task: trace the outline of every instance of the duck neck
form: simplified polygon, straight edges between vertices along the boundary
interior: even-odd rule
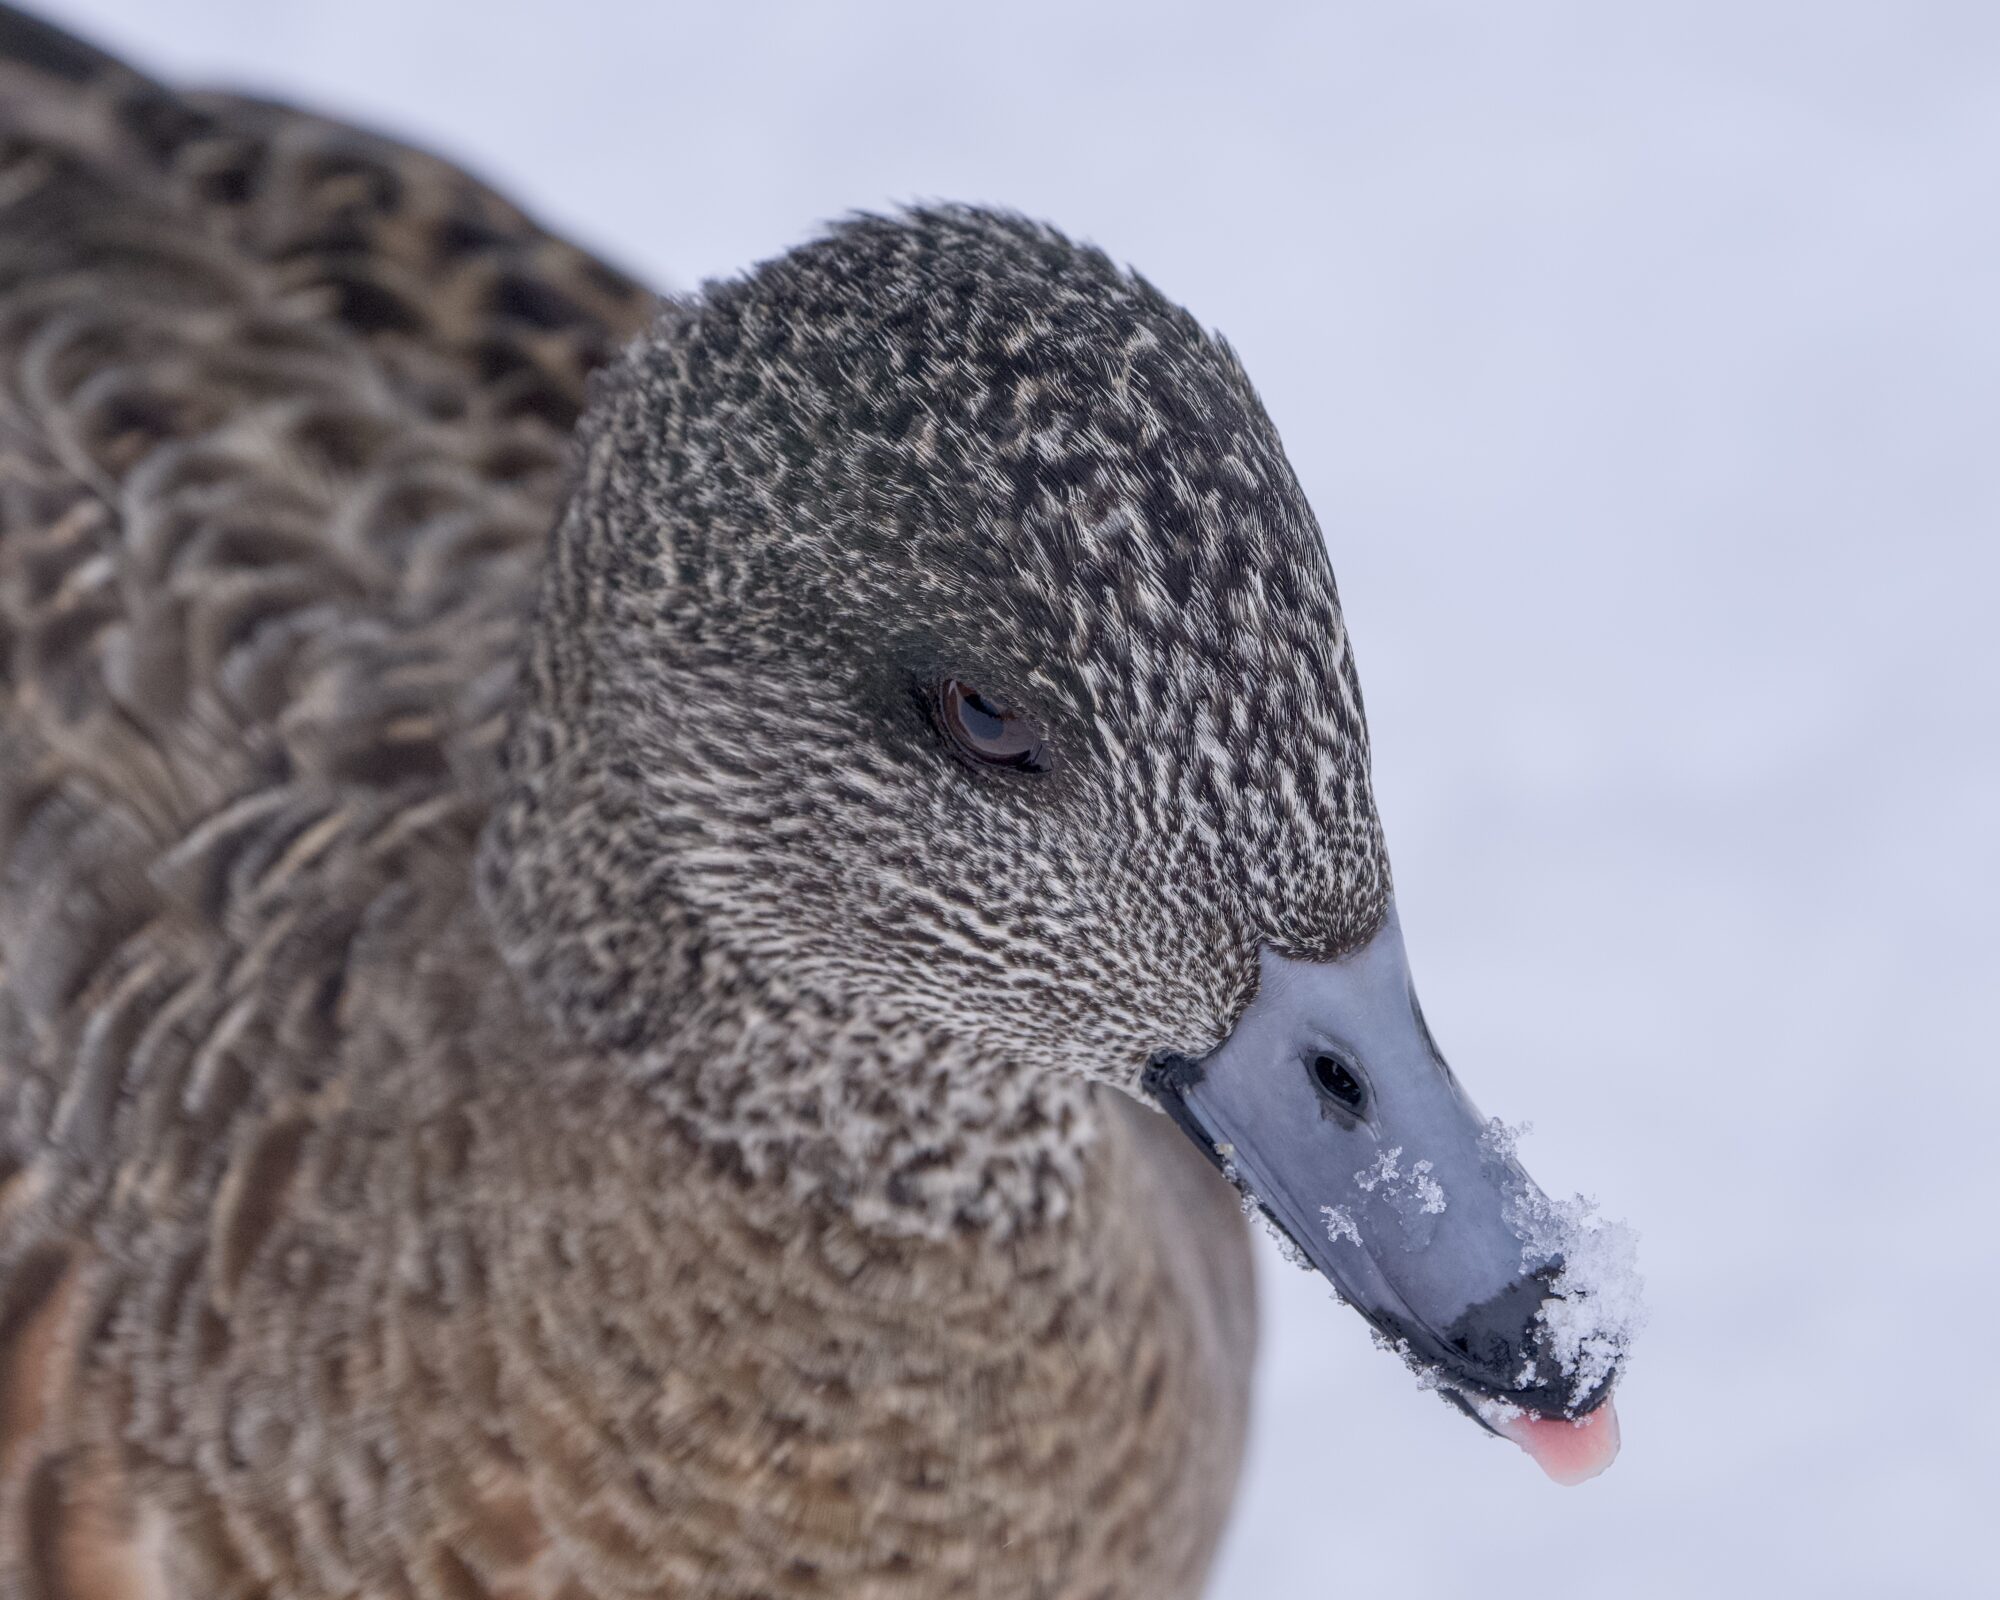
[[[905,1238],[940,1238],[970,1228],[1016,1237],[1067,1218],[1082,1188],[1102,1114],[1089,1085],[1078,1077],[984,1056],[952,1039],[860,1004],[788,992],[713,957],[704,959],[669,1032],[640,1051],[635,1064],[650,1092],[686,1135],[751,1180],[781,1187],[794,1202],[829,1202],[858,1228]]]
[[[857,1222],[866,1205],[795,1204],[782,1188],[742,1181],[660,1115],[656,1091],[598,1061],[508,1075],[488,1087],[460,1189],[481,1197],[466,1227],[488,1283],[492,1354],[467,1359],[464,1318],[426,1317],[409,1330],[410,1368],[452,1385],[512,1432],[499,1462],[461,1443],[425,1462],[434,1503],[459,1507],[502,1548],[557,1546],[584,1570],[619,1578],[618,1593],[713,1594],[719,1539],[746,1594],[1082,1594],[1077,1575],[1094,1572],[1093,1596],[1190,1596],[1229,1493],[1244,1410],[1242,1345],[1221,1343],[1156,1229],[1164,1204],[1113,1112],[1064,1216],[993,1249],[989,1237],[890,1238]],[[535,1474],[532,1496],[509,1491],[524,1460]],[[507,1388],[490,1397],[478,1379],[504,1372]],[[1248,1304],[1248,1277],[1237,1275],[1233,1303]]]

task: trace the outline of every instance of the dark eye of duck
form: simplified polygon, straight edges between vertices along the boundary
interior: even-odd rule
[[[980,763],[1030,772],[1046,771],[1049,763],[1045,730],[1027,715],[997,705],[962,680],[948,678],[938,687],[937,716],[944,733],[961,752]]]
[[[1308,1064],[1316,1088],[1325,1098],[1356,1117],[1364,1115],[1367,1103],[1367,1091],[1356,1072],[1336,1056],[1322,1053],[1314,1056]]]

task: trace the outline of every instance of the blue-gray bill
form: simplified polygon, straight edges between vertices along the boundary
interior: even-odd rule
[[[1411,983],[1400,927],[1394,909],[1368,943],[1334,962],[1308,962],[1263,952],[1258,993],[1226,1041],[1200,1059],[1165,1056],[1148,1071],[1145,1085],[1182,1128],[1367,1319],[1462,1410],[1525,1447],[1557,1478],[1584,1476],[1562,1464],[1579,1453],[1599,1471],[1617,1446],[1609,1399],[1616,1371],[1579,1381],[1548,1314],[1564,1267],[1529,1222],[1547,1204],[1504,1140],[1479,1115],[1431,1040]]]

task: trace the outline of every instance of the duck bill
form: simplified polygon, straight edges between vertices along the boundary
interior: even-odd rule
[[[1146,1088],[1223,1171],[1409,1362],[1491,1430],[1522,1444],[1556,1478],[1572,1482],[1609,1464],[1617,1433],[1607,1402],[1615,1373],[1581,1386],[1565,1371],[1546,1310],[1563,1267],[1561,1255],[1535,1245],[1531,1217],[1547,1205],[1494,1125],[1486,1124],[1441,1057],[1425,1025],[1411,981],[1394,907],[1382,927],[1365,945],[1332,962],[1306,962],[1263,952],[1258,993],[1226,1041],[1202,1058],[1162,1057],[1147,1071]]]

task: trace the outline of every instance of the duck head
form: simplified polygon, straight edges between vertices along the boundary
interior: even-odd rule
[[[860,220],[680,305],[603,381],[581,436],[575,487],[551,553],[481,881],[500,943],[527,987],[573,1034],[638,1062],[750,1168],[804,1188],[846,1171],[844,1197],[912,1230],[1004,1226],[1062,1205],[1090,1125],[1086,1088],[1105,1085],[1163,1109],[1383,1334],[1469,1410],[1525,1439],[1605,1413],[1620,1342],[1559,1293],[1566,1262],[1549,1207],[1443,1062],[1415,1000],[1370,781],[1363,702],[1322,537],[1268,418],[1233,352],[1147,283],[1045,227],[989,211],[946,209]]]

